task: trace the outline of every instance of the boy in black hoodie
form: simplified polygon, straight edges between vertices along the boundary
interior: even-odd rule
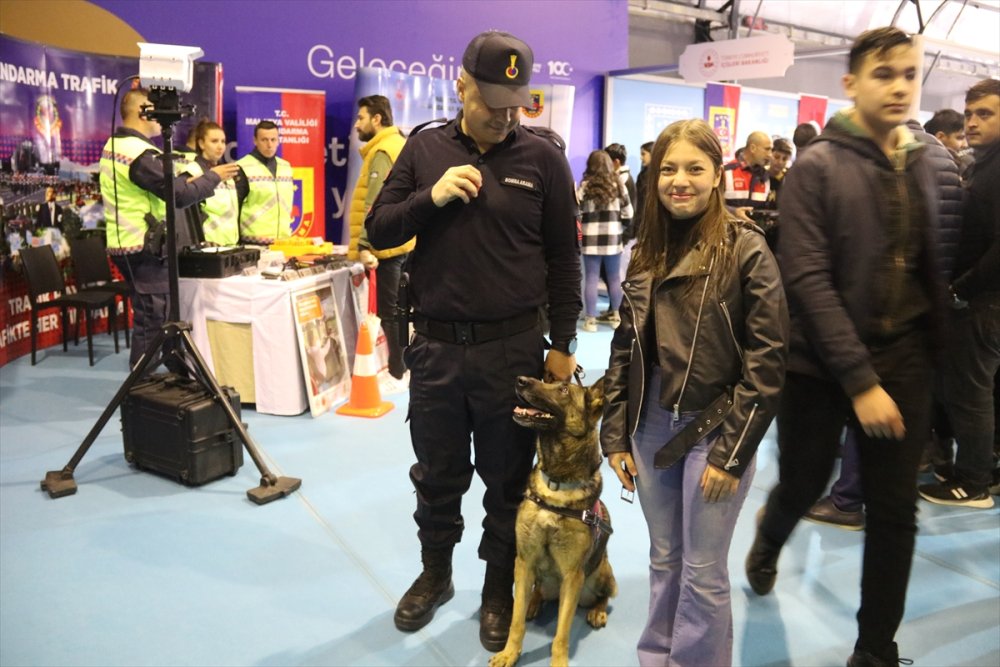
[[[855,667],[897,665],[898,652],[894,637],[902,618],[916,534],[916,481],[921,452],[929,430],[933,366],[931,355],[944,306],[943,282],[935,256],[937,191],[934,174],[921,145],[904,125],[919,82],[919,53],[908,36],[895,28],[881,28],[860,34],[852,48],[843,87],[856,106],[837,114],[789,172],[782,190],[782,236],[778,257],[789,303],[792,327],[787,377],[778,414],[779,482],[771,492],[745,565],[752,590],[765,595],[775,585],[778,555],[801,517],[821,495],[832,472],[843,426],[850,422],[858,434],[862,490],[867,516],[857,640],[848,664]]]

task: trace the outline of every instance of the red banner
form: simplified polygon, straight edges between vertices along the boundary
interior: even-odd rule
[[[828,101],[827,97],[800,94],[798,117],[798,123],[800,124],[812,121],[816,123],[821,130],[824,127]]]
[[[26,280],[22,274],[5,266],[0,272],[0,367],[21,356],[29,354],[31,349],[30,326],[31,311]],[[42,312],[38,321],[38,336],[37,349],[40,351],[48,347],[61,346],[62,334],[59,310],[53,309]],[[94,320],[94,333],[105,333],[108,329],[105,309],[100,317]],[[77,321],[75,311],[71,308],[67,316],[70,326],[69,336],[72,340]],[[81,347],[86,345],[85,332],[80,322]],[[65,270],[69,260],[64,260],[61,264]],[[122,346],[125,341],[121,338]]]
[[[237,86],[237,138],[240,156],[253,150],[253,128],[260,120],[270,120],[278,124],[280,141],[278,155],[291,164],[295,186],[292,216],[292,235],[304,237],[325,237],[325,173],[324,169],[325,103],[325,92]]]

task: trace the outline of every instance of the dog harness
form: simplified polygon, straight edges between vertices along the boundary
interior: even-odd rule
[[[592,531],[592,537],[591,546],[585,561],[584,572],[586,576],[592,573],[598,566],[604,554],[609,537],[613,532],[613,528],[604,516],[604,512],[600,500],[596,500],[592,509],[576,510],[550,505],[529,490],[524,496],[543,509],[570,518],[576,519],[591,527]]]

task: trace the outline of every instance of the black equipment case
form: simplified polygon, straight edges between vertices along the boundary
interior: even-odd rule
[[[223,408],[200,383],[170,373],[150,375],[133,386],[121,405],[121,418],[126,460],[141,469],[156,471],[190,486],[200,485],[225,475],[234,475],[243,463],[242,443],[229,421]],[[238,417],[240,413],[239,395],[232,387],[222,387]]]
[[[256,249],[244,248],[210,248],[206,249],[184,248],[178,255],[178,272],[181,277],[202,278],[223,278],[242,273],[244,268],[255,266],[260,257],[260,251]]]

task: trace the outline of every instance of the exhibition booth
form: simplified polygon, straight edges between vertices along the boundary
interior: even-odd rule
[[[327,33],[307,20],[308,6],[290,2],[285,18],[302,26],[295,48],[275,58],[245,51],[197,25],[180,27],[170,20],[167,3],[124,3],[96,2],[138,30],[155,32],[157,42],[201,45],[207,55],[196,63],[194,90],[185,97],[198,111],[178,125],[177,137],[184,137],[198,117],[220,121],[231,139],[225,158],[231,161],[251,150],[253,124],[270,118],[280,126],[281,156],[293,163],[295,187],[293,234],[346,243],[346,209],[361,166],[357,134],[351,130],[355,100],[367,94],[385,94],[395,106],[396,123],[405,134],[424,122],[453,117],[459,108],[453,85],[467,31],[459,18],[451,16],[427,35],[400,39],[394,28],[368,35],[341,35],[337,45],[328,44]],[[675,119],[703,117],[713,125],[730,159],[752,130],[789,138],[797,124],[812,121],[821,127],[831,114],[851,104],[845,99],[806,91],[796,93],[753,86],[755,80],[772,81],[818,53],[763,25],[731,40],[719,27],[709,42],[688,44],[672,64],[627,68],[629,25],[618,2],[592,2],[589,13],[567,11],[560,3],[540,3],[537,24],[561,22],[580,39],[562,40],[538,28],[520,31],[536,48],[533,106],[522,111],[523,123],[548,127],[565,139],[568,157],[577,179],[590,149],[615,142],[627,146],[632,174],[639,173],[638,147]],[[0,366],[28,352],[26,286],[17,268],[17,249],[23,244],[38,245],[55,235],[100,234],[104,218],[96,182],[97,161],[109,131],[117,86],[137,69],[137,59],[80,52],[2,34],[0,163],[0,195],[3,199]],[[308,386],[300,360],[267,358],[270,348],[293,350],[290,286],[246,277],[182,281],[183,314],[192,318],[196,340],[221,377],[240,385],[243,398],[265,412],[296,414],[305,409],[301,392],[288,389]],[[348,297],[342,270],[327,276],[342,304],[343,337],[338,344],[353,357],[362,300]],[[40,223],[45,187],[54,186],[64,218],[48,235]],[[628,5],[632,23],[681,10],[655,2]],[[297,375],[280,381],[280,389],[258,388],[252,377],[294,368]],[[232,335],[251,351],[235,362],[215,351]],[[50,317],[41,333],[42,347],[59,344],[61,332]],[[931,71],[942,54],[933,40],[925,48],[925,63]],[[484,22],[504,15],[493,3],[481,7]],[[63,268],[72,285],[72,259],[62,250]],[[912,111],[922,123],[934,110],[927,107]],[[375,10],[357,4],[360,20]],[[966,24],[948,15],[952,28]],[[280,319],[283,333],[270,331]],[[286,312],[273,318],[272,307]]]

